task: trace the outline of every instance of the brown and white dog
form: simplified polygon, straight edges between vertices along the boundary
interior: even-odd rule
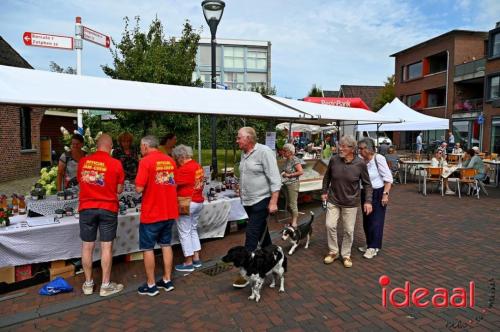
[[[247,299],[259,302],[261,296],[260,292],[267,275],[271,275],[272,281],[269,288],[275,288],[275,276],[279,279],[280,283],[279,292],[284,292],[284,276],[287,269],[287,258],[280,246],[270,245],[260,249],[258,249],[253,252],[248,251],[244,246],[237,246],[230,249],[226,255],[221,260],[226,263],[233,263],[235,267],[239,267],[241,276],[245,278],[250,284],[252,293]]]
[[[296,228],[291,226],[287,226],[283,229],[282,234],[282,240],[287,241],[285,240],[289,240],[292,244],[288,254],[292,256],[296,249],[304,238],[306,238],[306,243],[304,247],[306,250],[309,246],[310,240],[312,233],[312,225],[314,218],[314,214],[311,210],[311,217],[309,221],[300,225]]]

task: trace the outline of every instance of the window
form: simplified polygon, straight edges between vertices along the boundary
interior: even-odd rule
[[[490,32],[489,39],[489,56],[492,57],[496,57],[500,56],[500,30],[496,30],[495,32]]]
[[[409,80],[423,76],[422,75],[422,62],[418,62],[407,66],[409,67],[408,68],[407,73],[407,79]]]
[[[244,67],[244,49],[241,47],[225,47],[224,50],[224,67],[227,68],[239,68],[243,69]]]
[[[32,149],[31,138],[31,113],[29,108],[21,108],[20,111],[20,121],[21,149],[24,150]]]
[[[267,67],[267,54],[266,52],[256,51],[248,51],[247,54],[247,68],[250,69],[258,69],[265,70]]]
[[[498,76],[492,76],[488,78],[487,97],[488,100],[491,100],[500,98],[500,75],[496,75]]]
[[[229,89],[242,90],[243,90],[244,84],[244,73],[239,73],[225,72],[224,75],[224,84],[228,86]]]
[[[406,97],[406,105],[414,109],[418,109],[421,108],[421,94],[417,94],[413,95],[410,95]]]
[[[496,153],[500,153],[500,118],[495,118],[492,120],[491,147],[491,152]]]
[[[437,107],[444,106],[445,104],[445,98],[446,90],[444,89],[436,89],[432,90],[428,91],[427,107]]]
[[[448,53],[444,52],[428,57],[427,59],[429,66],[428,70],[428,74],[431,74],[446,71],[447,69],[447,54]]]

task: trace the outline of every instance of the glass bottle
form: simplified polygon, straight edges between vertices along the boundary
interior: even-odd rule
[[[25,215],[26,213],[26,206],[25,197],[22,195],[20,195],[19,198],[19,215]]]
[[[12,197],[12,210],[13,214],[17,214],[19,210],[19,203],[18,196],[15,194],[13,194]]]

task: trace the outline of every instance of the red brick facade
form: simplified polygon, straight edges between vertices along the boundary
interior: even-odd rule
[[[57,156],[63,153],[64,149],[64,145],[62,143],[62,135],[60,129],[61,126],[65,127],[70,133],[77,129],[76,121],[76,117],[68,117],[48,115],[46,114],[43,118],[40,128],[40,137],[47,137],[51,139],[51,147],[53,151],[56,151]]]
[[[2,168],[0,172],[0,182],[30,177],[38,174],[40,167],[40,125],[44,113],[44,109],[35,107],[31,108],[31,136],[32,150],[21,150],[21,139],[20,106],[0,105],[0,164]]]

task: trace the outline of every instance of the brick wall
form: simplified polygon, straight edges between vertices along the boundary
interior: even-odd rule
[[[483,127],[483,150],[487,151],[491,151],[491,146],[492,122],[494,118],[500,117],[500,108],[494,107],[490,101],[485,100],[483,109],[485,121]],[[487,61],[486,66],[485,77],[487,81],[488,75],[500,73],[500,59],[498,58],[491,60]],[[485,80],[485,82],[485,88],[487,85]]]
[[[49,137],[51,140],[51,144],[52,150],[56,151],[58,157],[64,150],[64,146],[62,143],[62,135],[60,129],[61,126],[65,127],[70,133],[77,129],[76,118],[50,115],[45,115],[41,123],[40,128],[40,137]]]
[[[32,150],[21,151],[20,106],[0,105],[0,163],[1,167],[0,174],[0,182],[30,177],[38,174],[40,167],[40,124],[43,117],[44,109],[35,107],[31,109],[31,132]]]

